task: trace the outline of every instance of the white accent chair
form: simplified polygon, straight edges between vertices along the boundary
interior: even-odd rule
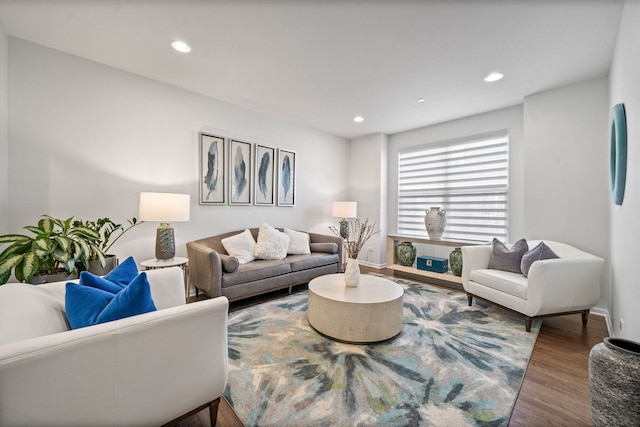
[[[36,286],[13,283],[0,286],[0,322],[20,322],[21,327],[11,329],[0,324],[0,426],[146,426],[171,425],[201,410],[209,408],[212,427],[216,422],[218,405],[227,382],[227,331],[228,301],[224,296],[185,305],[183,272],[179,267],[146,271],[157,311],[69,331],[64,310],[65,281]]]
[[[532,318],[582,313],[582,324],[586,326],[590,309],[597,304],[600,296],[600,275],[604,260],[566,244],[552,241],[544,240],[545,244],[554,251],[559,258],[534,261],[526,278],[522,274],[491,269],[487,269],[492,252],[492,245],[462,246],[463,261],[462,282],[468,297],[468,304],[471,305],[474,297],[525,315],[525,329],[530,332]],[[529,249],[533,248],[541,241],[528,241]]]

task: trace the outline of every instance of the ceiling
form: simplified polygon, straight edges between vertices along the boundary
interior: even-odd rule
[[[387,0],[252,0],[197,1],[141,0],[117,1],[103,0],[0,0],[0,23],[7,34],[276,117],[296,122],[349,139],[377,132],[390,134],[519,104],[527,95],[608,75],[624,2],[617,0]],[[169,44],[177,38],[190,44],[193,50],[187,54],[176,53]],[[495,69],[506,74],[503,80],[486,84],[482,78]],[[357,124],[352,119],[359,114],[366,120]]]

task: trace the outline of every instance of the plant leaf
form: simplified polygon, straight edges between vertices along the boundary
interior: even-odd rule
[[[54,220],[52,217],[48,216],[44,216],[44,218],[40,219],[38,223],[38,228],[46,233],[51,233],[54,229],[54,224],[55,226]]]
[[[0,284],[4,284],[9,278],[11,274],[12,269],[24,258],[24,254],[15,254],[11,256],[3,260],[3,261],[0,265]]]
[[[47,238],[40,238],[33,241],[32,245],[32,249],[31,253],[38,256],[39,258],[51,253],[55,249],[53,244],[51,240]]]
[[[32,239],[30,237],[18,234],[8,234],[6,235],[0,236],[0,243],[24,243]]]
[[[79,226],[74,228],[70,234],[75,235],[79,235],[83,237],[96,240],[100,239],[100,234],[97,232],[89,228],[83,226]]]
[[[20,264],[21,268],[16,268],[16,277],[18,277],[18,270],[22,278],[21,280],[27,281],[33,277],[38,270],[39,266],[38,258],[34,252],[29,252],[25,254],[25,256]]]

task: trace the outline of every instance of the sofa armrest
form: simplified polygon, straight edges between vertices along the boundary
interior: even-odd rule
[[[0,347],[0,425],[111,425],[115,426],[138,425],[161,425],[221,396],[227,381],[227,330],[228,300],[223,297],[179,306],[79,329],[8,344]]]
[[[462,246],[461,248],[463,260],[463,265],[462,276],[463,286],[465,289],[469,278],[470,271],[480,269],[485,269],[488,267],[492,252],[492,245],[479,245],[477,246]]]
[[[527,282],[527,298],[529,311],[535,314],[545,314],[549,312],[555,312],[572,309],[590,308],[596,305],[600,297],[600,274],[605,260],[598,257],[590,255],[586,257],[574,257],[540,260],[533,263],[529,271]]]
[[[211,297],[217,297],[223,295],[221,294],[223,268],[220,254],[216,251],[204,245],[194,242],[186,243],[189,260],[190,270],[190,283]]]

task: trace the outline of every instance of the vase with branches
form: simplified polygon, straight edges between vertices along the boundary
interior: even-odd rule
[[[365,243],[374,235],[380,232],[380,230],[375,230],[376,222],[370,223],[368,217],[363,221],[356,217],[353,221],[348,221],[348,238],[344,240],[344,249],[348,258],[347,265],[345,269],[345,282],[348,287],[357,287],[359,283],[359,268],[357,258]],[[338,237],[342,238],[340,230],[334,226],[329,226],[330,230]]]

